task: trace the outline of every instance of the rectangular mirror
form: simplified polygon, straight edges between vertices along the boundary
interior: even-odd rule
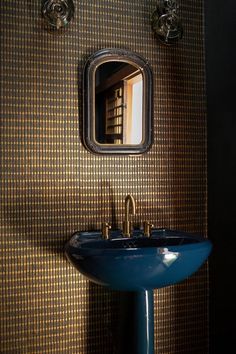
[[[83,140],[85,145],[90,151],[95,153],[116,154],[141,154],[148,150],[152,142],[152,76],[151,71],[146,61],[137,54],[118,49],[105,49],[95,53],[86,63],[84,74],[84,113]]]

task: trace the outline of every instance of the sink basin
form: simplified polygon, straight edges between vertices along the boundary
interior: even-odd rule
[[[153,310],[154,306],[153,289],[174,284],[183,280],[198,270],[207,258],[212,248],[210,241],[201,237],[183,232],[164,229],[152,229],[151,237],[145,237],[142,230],[134,230],[130,238],[124,238],[121,230],[113,230],[110,234],[110,239],[104,240],[100,231],[82,232],[75,233],[67,244],[65,249],[68,259],[80,272],[93,282],[117,290],[124,291],[124,297],[121,305],[122,315],[119,320],[120,334],[114,351],[118,354],[154,354],[154,319]]]
[[[87,232],[79,232],[73,235],[71,239],[66,245],[66,254],[71,263],[84,275],[93,282],[110,288],[115,290],[130,291],[136,291],[149,290],[174,284],[183,280],[199,269],[199,268],[207,258],[211,250],[211,242],[199,236],[193,235],[183,232],[164,229],[153,229],[150,239],[144,236],[142,230],[134,230],[131,238],[123,238],[121,230],[115,230],[111,231],[110,239],[106,240],[102,238],[101,232],[97,231]]]

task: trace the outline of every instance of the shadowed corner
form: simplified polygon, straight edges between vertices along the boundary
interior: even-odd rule
[[[116,291],[110,290],[99,285],[89,282],[89,298],[87,304],[87,311],[86,316],[87,322],[86,327],[87,329],[86,334],[86,338],[85,353],[89,354],[93,352],[97,354],[116,354],[117,338],[118,315],[119,309],[120,297],[120,293]]]

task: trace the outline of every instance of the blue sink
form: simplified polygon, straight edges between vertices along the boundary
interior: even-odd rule
[[[71,263],[84,275],[93,282],[117,290],[125,291],[121,307],[124,317],[121,316],[120,321],[121,334],[114,349],[117,354],[154,354],[154,312],[153,289],[174,284],[183,280],[198,270],[207,258],[212,248],[210,241],[201,237],[182,232],[164,229],[153,229],[149,238],[144,235],[142,230],[134,230],[130,238],[124,238],[121,230],[113,230],[110,235],[110,239],[104,240],[100,231],[84,232],[75,233],[66,245],[66,254]],[[127,330],[127,323],[130,324]]]
[[[130,238],[123,238],[120,230],[112,231],[109,240],[104,240],[100,232],[80,232],[73,235],[71,239],[66,245],[66,254],[71,263],[84,275],[93,282],[110,288],[115,290],[130,291],[150,290],[174,284],[183,280],[199,269],[199,268],[207,258],[211,250],[211,242],[201,237],[182,232],[164,229],[153,229],[150,239],[144,236],[141,230],[135,230]]]

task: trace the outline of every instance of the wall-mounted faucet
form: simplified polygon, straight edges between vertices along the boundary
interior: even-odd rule
[[[52,29],[58,29],[65,26],[70,22],[73,17],[75,8],[74,9],[74,4],[72,0],[42,0],[42,5],[41,9],[42,15]]]
[[[180,20],[177,14],[177,11],[179,7],[177,0],[157,0],[157,9],[153,12],[151,22],[152,28],[156,36],[163,44],[170,45],[175,43],[182,38],[183,32],[183,28]]]
[[[128,194],[125,199],[125,219],[123,223],[123,233],[125,237],[130,237],[131,231],[131,223],[129,219],[129,216],[130,214],[135,215],[135,201],[132,195]]]

